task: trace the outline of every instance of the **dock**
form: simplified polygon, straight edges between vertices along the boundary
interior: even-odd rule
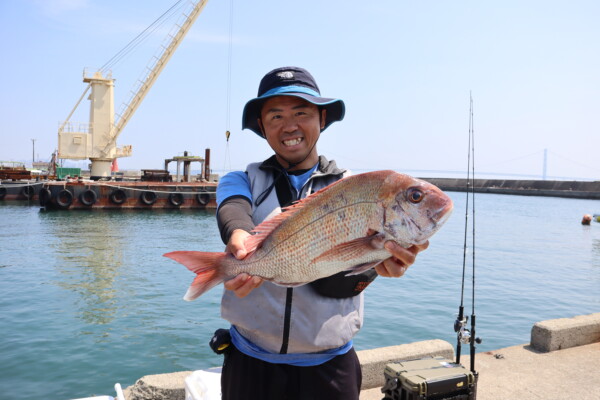
[[[520,399],[561,400],[567,398],[575,398],[583,400],[600,400],[600,376],[597,365],[600,358],[600,313],[539,322],[532,327],[530,343],[480,353],[476,354],[475,368],[479,374],[477,400]],[[406,360],[439,356],[453,360],[455,356],[453,345],[443,340],[430,340],[357,352],[363,373],[363,379],[360,400],[381,400],[383,396],[381,389],[384,383],[383,369],[386,364]],[[135,384],[125,390],[126,400],[147,400],[156,399],[173,400],[185,398],[184,379],[194,371],[183,371],[169,374],[151,375],[140,378]],[[468,366],[470,362],[467,354],[460,358],[462,365]]]

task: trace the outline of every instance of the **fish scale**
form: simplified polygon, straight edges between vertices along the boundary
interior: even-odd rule
[[[249,254],[242,261],[226,253],[211,253],[188,251],[178,251],[165,254],[197,274],[184,299],[192,300],[222,281],[232,278],[243,272],[257,276],[283,286],[297,286],[347,270],[349,274],[358,273],[373,266],[391,256],[383,247],[385,240],[393,240],[406,247],[424,242],[442,226],[452,210],[452,202],[448,196],[432,184],[392,171],[376,171],[348,177],[334,183],[287,208],[280,214],[273,217],[257,226],[245,244]]]
[[[248,263],[253,269],[260,270],[267,269],[270,273],[268,278],[278,282],[292,284],[306,281],[307,276],[314,277],[313,280],[332,275],[340,271],[339,262],[321,263],[310,262],[327,250],[340,244],[366,235],[369,221],[365,217],[376,213],[376,199],[362,200],[369,197],[369,193],[375,193],[382,183],[376,180],[367,180],[359,185],[361,190],[351,196],[345,195],[347,188],[351,182],[335,185],[329,190],[316,197],[310,207],[313,212],[305,212],[292,218],[285,219],[278,228],[264,241],[262,246],[256,253],[256,261]],[[252,275],[252,270],[244,270]]]

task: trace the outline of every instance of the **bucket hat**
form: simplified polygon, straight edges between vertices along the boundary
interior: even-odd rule
[[[321,97],[320,91],[314,78],[307,70],[297,67],[282,67],[273,70],[266,74],[262,79],[259,86],[257,97],[247,102],[244,108],[242,118],[242,129],[249,129],[263,137],[259,126],[257,120],[260,116],[262,106],[267,99],[277,96],[291,96],[301,98],[326,110],[326,119],[323,131],[333,122],[340,121],[344,118],[345,110],[345,106],[343,101],[339,99],[327,98]]]

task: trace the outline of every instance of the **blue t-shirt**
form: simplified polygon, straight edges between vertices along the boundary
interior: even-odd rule
[[[234,171],[227,174],[221,178],[218,185],[216,194],[217,206],[218,206],[226,199],[233,196],[242,196],[247,198],[251,203],[253,199],[250,188],[250,184],[246,173],[242,171]],[[297,195],[301,192],[302,188],[312,174],[318,166],[318,162],[311,169],[300,175],[287,174],[290,182],[295,189],[296,189]]]
[[[221,203],[228,198],[237,195],[246,197],[252,203],[252,195],[250,189],[250,185],[247,174],[242,171],[233,171],[220,178],[216,193],[217,206],[220,206]]]
[[[320,365],[330,360],[339,355],[346,354],[352,348],[353,344],[352,340],[340,347],[316,353],[291,353],[287,354],[271,353],[265,350],[249,341],[238,332],[234,325],[229,329],[233,345],[241,352],[251,357],[259,359],[266,362],[277,364],[285,364],[297,366],[311,366]]]

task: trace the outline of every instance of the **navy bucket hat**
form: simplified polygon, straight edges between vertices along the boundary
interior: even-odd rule
[[[344,118],[345,110],[345,106],[343,100],[321,97],[320,92],[315,80],[307,70],[297,67],[283,67],[272,70],[264,76],[260,83],[257,97],[247,102],[243,110],[242,123],[242,129],[250,129],[260,136],[263,137],[259,126],[257,120],[260,116],[261,109],[264,102],[268,99],[277,96],[292,96],[301,98],[326,110],[326,119],[323,131],[333,122],[340,121]]]

